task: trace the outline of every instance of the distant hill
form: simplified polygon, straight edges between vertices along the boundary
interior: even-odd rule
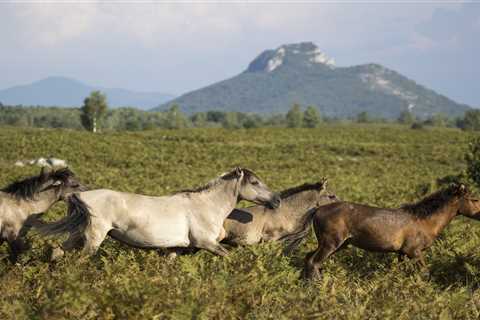
[[[12,87],[0,91],[0,102],[6,105],[34,105],[51,106],[80,107],[85,97],[89,95],[92,90],[99,90],[106,94],[110,107],[130,106],[145,109],[149,109],[161,103],[172,99],[174,95],[154,92],[136,92],[123,89],[111,88],[105,88],[88,85],[72,79],[63,77],[51,77],[34,82],[30,84]]]
[[[318,107],[323,115],[334,117],[352,117],[363,111],[367,111],[372,116],[387,118],[396,118],[403,110],[410,110],[419,117],[425,118],[437,113],[443,113],[450,116],[462,115],[470,106],[457,103],[425,87],[420,85],[396,72],[377,64],[370,64],[347,67],[336,67],[334,60],[330,58],[311,42],[283,45],[274,50],[266,50],[253,60],[245,71],[234,77],[188,93],[159,106],[154,110],[163,110],[174,104],[178,104],[182,111],[189,113],[212,110],[270,113],[286,112],[293,103],[298,103],[303,106],[312,105]]]

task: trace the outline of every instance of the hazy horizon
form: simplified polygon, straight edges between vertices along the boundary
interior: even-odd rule
[[[480,38],[480,4],[460,2],[387,3],[334,3],[330,2],[294,4],[290,3],[184,3],[178,4],[145,2],[140,4],[87,1],[82,3],[0,3],[0,34],[3,40],[0,61],[4,76],[0,80],[0,89],[26,84],[52,76],[68,77],[90,85],[147,92],[159,92],[179,95],[236,75],[246,69],[249,63],[264,50],[276,48],[287,43],[313,41],[326,54],[335,59],[337,66],[348,66],[374,62],[386,66],[458,102],[480,108],[480,94],[476,77],[480,69],[475,60],[480,46],[476,39]]]

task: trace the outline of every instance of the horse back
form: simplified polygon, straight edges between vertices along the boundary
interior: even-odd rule
[[[357,224],[364,220],[388,210],[366,205],[342,201],[340,201],[318,207],[316,210],[313,220],[314,224],[319,226],[328,223],[341,223],[347,226],[349,226]]]

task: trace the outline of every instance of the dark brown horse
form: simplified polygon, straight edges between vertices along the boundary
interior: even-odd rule
[[[305,256],[304,278],[314,278],[320,275],[320,264],[332,254],[350,244],[369,251],[386,252],[398,252],[401,256],[405,255],[420,262],[425,267],[425,263],[422,251],[430,246],[445,227],[458,215],[480,220],[480,201],[471,197],[466,185],[460,184],[451,186],[428,196],[416,203],[404,205],[397,209],[376,208],[365,205],[343,202],[334,203],[320,207],[315,211],[312,217],[315,234],[318,242],[318,248]]]

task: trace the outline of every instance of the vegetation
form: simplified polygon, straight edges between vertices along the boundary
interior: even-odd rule
[[[426,254],[429,273],[422,272],[407,261],[402,263],[394,254],[371,253],[352,248],[341,251],[325,263],[321,281],[306,284],[298,279],[305,254],[316,246],[313,235],[289,258],[282,256],[281,244],[263,244],[242,248],[232,248],[231,255],[224,259],[202,252],[172,261],[154,251],[135,249],[111,240],[105,241],[96,257],[86,258],[76,251],[57,263],[47,262],[48,245],[60,243],[61,239],[44,239],[31,232],[32,248],[13,266],[5,259],[0,259],[0,319],[127,319],[208,319],[279,319],[288,318],[345,319],[478,319],[480,315],[480,223],[460,218],[454,221]],[[0,184],[4,185],[17,178],[38,172],[38,168],[12,166],[16,160],[49,155],[68,160],[75,172],[91,187],[103,187],[152,195],[159,195],[198,185],[237,165],[249,167],[259,174],[272,189],[279,190],[308,181],[316,181],[326,175],[329,179],[329,189],[345,200],[391,207],[418,199],[417,188],[426,184],[435,185],[436,178],[459,174],[468,168],[464,157],[475,134],[455,129],[427,127],[416,132],[405,126],[388,124],[325,124],[315,129],[268,128],[245,130],[206,129],[156,130],[141,132],[106,132],[92,140],[90,134],[80,131],[0,128]],[[59,205],[45,216],[49,221],[64,214],[64,207]],[[212,113],[201,116],[202,121],[210,121],[222,113]],[[8,252],[5,245],[0,247],[0,257]]]
[[[465,156],[465,159],[467,163],[467,166],[466,173],[463,175],[467,177],[474,183],[478,190],[480,190],[480,138],[477,137],[470,142],[468,151]]]
[[[443,113],[451,117],[460,116],[470,107],[455,102],[420,85],[395,71],[377,64],[367,64],[348,67],[338,67],[332,68],[321,63],[311,63],[312,52],[320,49],[314,43],[283,44],[281,63],[273,71],[270,69],[272,61],[276,61],[279,49],[265,51],[252,61],[244,72],[225,80],[185,94],[159,107],[155,110],[166,110],[173,103],[178,104],[184,112],[193,113],[216,109],[230,111],[253,112],[267,114],[274,112],[286,113],[293,102],[303,106],[312,105],[318,107],[322,115],[328,117],[354,118],[361,110],[377,117],[393,120],[397,119],[401,111],[410,106],[413,113],[424,120],[436,113]]]
[[[304,113],[303,120],[304,127],[309,128],[317,128],[321,121],[321,118],[317,108],[316,108],[312,106],[308,106]]]
[[[372,121],[368,112],[364,111],[361,111],[357,116],[356,121],[359,123],[367,123]]]
[[[314,128],[324,123],[347,123],[351,122],[364,123],[392,123],[393,121],[372,116],[366,111],[359,112],[353,119],[329,117],[321,115],[318,108],[314,106],[308,106],[303,112],[300,104],[293,104],[287,114],[273,114],[267,115],[263,114],[217,111],[200,112],[189,115],[183,113],[178,105],[172,105],[167,111],[159,112],[152,112],[131,108],[120,108],[107,110],[101,122],[103,131],[132,131],[149,130],[157,128],[177,129],[194,127],[198,128],[217,127],[222,127],[230,129],[270,127],[299,127]],[[74,108],[44,107],[6,106],[0,104],[0,125],[21,127],[60,128],[82,129],[81,110]],[[452,119],[441,113],[433,115],[425,120],[415,119],[410,112],[405,112],[397,119],[399,123],[416,127],[457,127],[467,130],[480,130],[480,119],[478,126],[474,125],[475,114],[480,111],[474,110],[468,112],[464,118]]]
[[[302,127],[303,123],[303,114],[299,105],[298,104],[294,104],[288,112],[287,111],[286,118],[287,126],[290,128],[297,128]]]
[[[465,112],[465,115],[463,119],[458,122],[458,126],[463,129],[466,130],[475,131],[479,131],[480,129],[480,110],[470,110]]]
[[[399,118],[398,117],[398,122],[402,124],[412,125],[415,121],[416,119],[413,113],[409,111],[403,111],[402,113],[401,111]]]
[[[82,124],[86,130],[96,133],[101,124],[101,120],[102,121],[108,108],[106,96],[99,91],[93,91],[89,97],[85,98],[84,104],[81,108],[81,120]]]

